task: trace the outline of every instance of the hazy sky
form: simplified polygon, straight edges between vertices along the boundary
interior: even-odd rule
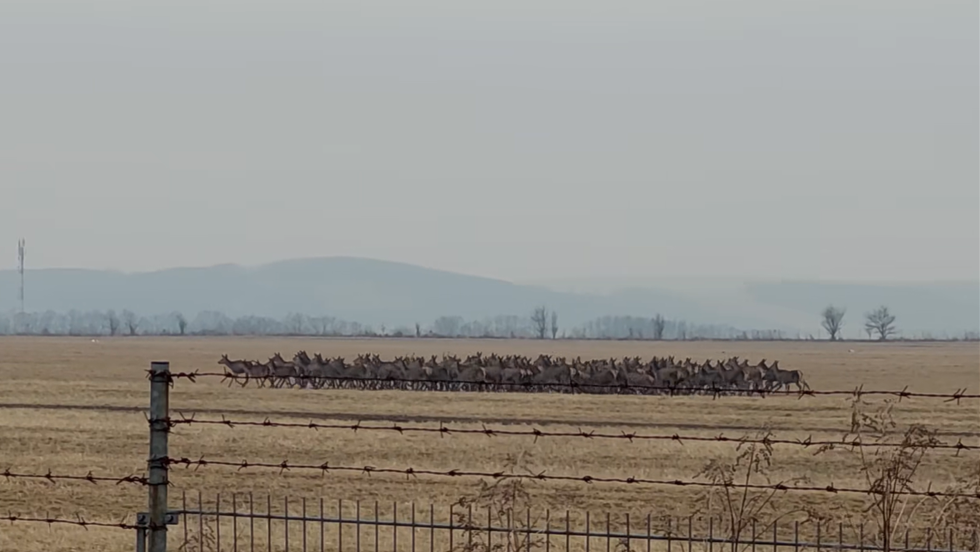
[[[145,269],[230,262],[251,264],[299,256],[357,255],[511,279],[575,276],[718,276],[855,280],[977,279],[980,266],[980,16],[976,0],[647,0],[339,1],[78,1],[6,0],[0,3],[0,247],[0,269],[14,266],[16,238],[28,239],[29,266]]]

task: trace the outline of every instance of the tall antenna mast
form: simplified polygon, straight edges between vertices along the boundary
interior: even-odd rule
[[[20,311],[22,315],[25,311],[25,302],[24,279],[25,256],[26,250],[26,242],[23,238],[18,241],[18,269],[20,277],[20,290],[19,294],[20,304]]]

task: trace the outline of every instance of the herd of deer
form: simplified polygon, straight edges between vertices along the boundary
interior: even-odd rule
[[[535,359],[522,356],[472,355],[462,360],[453,355],[445,355],[440,359],[409,356],[384,361],[374,354],[359,355],[350,363],[341,357],[325,359],[318,353],[312,356],[301,350],[287,361],[278,352],[267,361],[233,360],[223,354],[218,363],[224,366],[227,378],[244,386],[254,380],[259,387],[284,387],[350,389],[395,389],[449,391],[520,391],[637,394],[708,394],[765,393],[795,388],[802,391],[809,388],[799,371],[780,369],[777,361],[768,366],[764,359],[756,365],[735,357],[714,363],[709,360],[702,363],[688,359],[679,362],[672,357],[655,357],[645,362],[638,357],[602,360],[569,359],[540,355]]]

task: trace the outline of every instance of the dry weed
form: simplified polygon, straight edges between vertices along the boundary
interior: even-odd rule
[[[773,466],[774,452],[773,445],[768,441],[774,436],[767,427],[752,436],[754,442],[738,444],[734,459],[712,459],[705,464],[695,477],[711,482],[714,486],[708,488],[700,497],[702,505],[701,512],[711,517],[720,511],[727,523],[725,536],[731,543],[731,552],[739,552],[738,544],[746,541],[744,533],[751,527],[754,534],[760,527],[763,534],[767,534],[781,521],[791,516],[810,513],[808,509],[782,504],[779,487],[786,487],[810,482],[806,475],[774,481],[769,470]],[[748,488],[757,484],[766,485],[774,488],[761,491]],[[734,485],[743,485],[739,489]]]
[[[867,403],[860,396],[851,400],[851,428],[841,441],[858,441],[865,446],[843,448],[848,454],[858,457],[861,474],[869,491],[870,502],[860,513],[850,510],[839,509],[838,514],[843,521],[852,527],[863,526],[868,516],[873,521],[875,530],[870,536],[873,544],[889,552],[901,531],[909,532],[920,529],[925,520],[930,533],[936,529],[976,527],[980,516],[980,500],[961,497],[911,496],[905,493],[931,489],[932,483],[920,484],[917,477],[921,468],[939,442],[937,431],[919,423],[912,423],[901,429],[893,416],[895,401],[886,399],[875,405]],[[980,487],[980,460],[977,470],[962,477],[942,492],[948,493],[968,491],[976,492]],[[828,445],[818,450],[819,455],[839,447]],[[901,436],[897,443],[894,438],[896,434]]]
[[[531,515],[534,506],[533,477],[537,474],[533,469],[533,455],[523,450],[515,454],[509,455],[499,473],[514,477],[489,482],[480,480],[476,494],[461,498],[454,504],[467,512],[457,514],[456,523],[464,528],[465,540],[455,548],[462,552],[523,552],[540,547],[543,540],[533,533],[540,519]],[[488,513],[487,528],[494,527],[506,528],[502,542],[495,542],[490,530],[481,530],[473,521],[473,510]]]

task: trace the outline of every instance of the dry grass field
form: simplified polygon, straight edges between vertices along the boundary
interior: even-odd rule
[[[351,358],[364,351],[381,355],[491,352],[532,355],[547,353],[586,358],[665,355],[716,359],[735,355],[752,360],[779,360],[782,367],[802,370],[813,389],[882,389],[948,393],[961,388],[980,393],[980,352],[976,343],[840,343],[487,341],[467,340],[361,340],[210,338],[117,338],[113,339],[0,338],[0,470],[122,476],[144,473],[148,428],[142,411],[149,402],[145,370],[152,360],[170,360],[173,371],[219,371],[218,355],[263,359],[278,351],[288,356],[300,349]],[[744,436],[768,425],[777,439],[838,439],[851,429],[852,407],[848,397],[804,397],[612,396],[508,393],[504,394],[230,388],[213,378],[195,382],[177,381],[171,393],[171,410],[205,419],[294,421],[366,420],[456,428],[502,427],[713,436]],[[171,435],[171,456],[217,460],[302,463],[449,470],[497,471],[517,454],[530,469],[548,474],[693,480],[708,462],[733,462],[737,452],[731,443],[505,437],[418,434],[181,425]],[[425,513],[433,503],[444,519],[449,505],[478,493],[478,479],[250,470],[205,466],[198,470],[177,468],[172,474],[171,505],[180,508],[183,492],[194,506],[199,492],[210,502],[220,492],[225,502],[248,493],[280,503],[287,496],[317,504],[322,497],[335,511],[338,500],[359,501],[372,511],[376,500],[389,515],[394,502],[405,513],[413,503]],[[628,511],[636,518],[720,514],[720,499],[693,488],[528,481],[528,504],[538,510],[611,513],[617,521]],[[0,480],[0,512],[131,522],[135,513],[146,507],[146,490],[136,485]],[[769,476],[774,482],[805,476],[813,485],[866,487],[857,454],[843,449],[817,454],[813,448],[776,444]],[[0,550],[131,550],[132,532],[108,529],[53,528],[19,523],[0,525]],[[980,443],[980,400],[952,404],[934,399],[904,399],[893,407],[897,436],[913,422],[935,429],[946,442]],[[920,488],[940,489],[969,478],[980,466],[980,451],[929,451],[916,475]],[[824,493],[778,493],[777,508],[810,510],[812,514],[837,521],[860,512],[867,502],[865,496]],[[935,504],[922,506],[922,523],[929,525]],[[882,406],[883,398],[866,398],[868,412]]]

